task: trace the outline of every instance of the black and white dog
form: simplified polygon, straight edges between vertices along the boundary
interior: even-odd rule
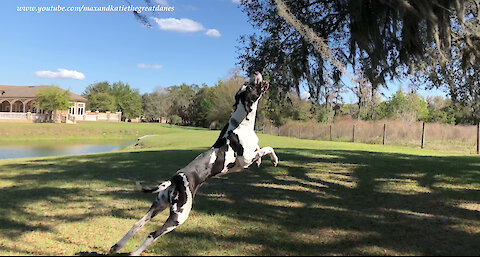
[[[110,254],[117,253],[138,230],[159,213],[170,206],[170,215],[162,227],[149,235],[142,245],[130,255],[138,256],[159,237],[170,232],[186,221],[192,208],[193,199],[200,186],[210,178],[230,172],[236,172],[247,168],[254,163],[261,164],[261,158],[266,155],[270,156],[272,163],[277,167],[278,159],[272,147],[259,148],[258,144],[259,140],[255,133],[254,129],[257,107],[259,100],[269,87],[268,82],[263,82],[261,74],[257,72],[251,77],[249,82],[242,86],[236,95],[235,111],[231,117],[228,124],[223,128],[219,137],[213,146],[207,151],[201,154],[184,168],[179,170],[171,179],[164,182],[153,189],[143,191],[158,194],[158,196],[146,215],[133,226],[121,240],[111,247]]]

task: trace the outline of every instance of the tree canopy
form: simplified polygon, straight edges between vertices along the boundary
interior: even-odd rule
[[[160,88],[151,93],[143,94],[143,112],[146,119],[151,121],[153,120],[158,121],[162,118],[166,118],[173,123],[180,123],[195,126],[214,128],[222,128],[228,121],[234,108],[233,106],[235,94],[244,82],[244,78],[236,74],[231,77],[223,80],[219,80],[216,85],[209,87],[206,85],[199,86],[194,84],[192,85],[182,84],[179,86],[173,86],[166,88]]]
[[[140,94],[137,89],[132,89],[128,83],[124,83],[120,81],[112,84],[112,94],[115,100],[115,104],[118,110],[122,112],[122,118],[129,119],[136,118],[140,116],[142,112],[142,103]]]
[[[240,49],[240,63],[246,71],[262,70],[270,75],[272,85],[276,85],[285,91],[294,90],[299,93],[301,84],[305,83],[313,100],[319,100],[321,94],[339,82],[342,74],[349,71],[354,73],[355,82],[371,84],[373,94],[390,79],[406,77],[416,71],[424,74],[423,78],[439,85],[436,79],[458,88],[462,86],[452,83],[452,65],[459,62],[464,72],[480,61],[480,28],[478,20],[480,12],[480,0],[381,0],[377,1],[363,0],[324,0],[320,1],[306,0],[285,1],[277,0],[242,0],[242,6],[250,21],[261,33],[241,37],[241,41],[243,45]],[[433,72],[444,75],[435,77]],[[452,93],[460,90],[448,89]]]
[[[89,85],[84,91],[83,96],[88,100],[87,105],[87,109],[93,111],[105,112],[108,111],[114,112],[117,111],[115,103],[115,99],[112,94],[111,85],[106,81],[100,82]]]
[[[258,33],[240,37],[239,64],[249,74],[255,71],[261,71],[272,86],[269,91],[265,109],[276,124],[281,124],[289,114],[279,111],[294,101],[293,94],[300,95],[302,86],[307,88],[314,109],[322,105],[322,120],[330,121],[333,113],[337,114],[343,104],[342,94],[350,89],[358,98],[358,110],[355,116],[364,119],[376,119],[380,99],[379,88],[386,87],[389,81],[398,79],[410,81],[411,87],[438,88],[447,93],[452,100],[448,107],[462,110],[455,121],[463,123],[476,123],[480,121],[480,0],[268,0],[241,0],[241,7]],[[134,14],[147,28],[151,19],[144,13]],[[198,88],[206,96],[210,90]],[[204,107],[209,105],[208,101],[197,104]],[[155,4],[149,0],[143,0],[150,5]],[[448,121],[452,116],[442,116]],[[351,83],[345,83],[346,78]]]
[[[57,110],[68,110],[71,105],[70,100],[71,102],[71,94],[69,90],[64,90],[55,86],[44,88],[36,92],[37,103],[39,108],[43,110],[51,112]]]
[[[142,112],[142,99],[137,89],[132,89],[128,83],[118,82],[111,84],[105,81],[106,82],[99,82],[88,86],[82,95],[88,100],[87,105],[87,109],[94,111],[99,111],[103,112],[108,111],[114,112],[118,111],[122,111],[122,119],[127,119],[136,118],[140,116]]]
[[[161,120],[159,119],[168,117],[169,113],[169,96],[168,91],[163,89],[164,88],[159,88],[153,92],[144,94],[142,97],[143,115],[147,120],[152,121]]]

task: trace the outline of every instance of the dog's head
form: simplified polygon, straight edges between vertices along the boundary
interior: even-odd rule
[[[240,88],[235,97],[236,100],[235,107],[238,108],[238,105],[241,103],[245,109],[246,112],[249,113],[252,111],[253,107],[260,99],[263,95],[269,88],[269,82],[264,82],[262,76],[260,72],[255,72],[247,83]]]

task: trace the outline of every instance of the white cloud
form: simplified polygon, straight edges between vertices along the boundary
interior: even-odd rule
[[[163,68],[163,66],[161,65],[155,64],[151,65],[153,64],[139,64],[136,66],[140,69],[154,69],[159,70]]]
[[[162,6],[169,6],[168,2],[166,1],[168,0],[156,0],[156,2]]]
[[[201,31],[205,30],[205,29],[202,24],[199,23],[187,18],[177,19],[173,18],[169,18],[163,19],[153,17],[154,21],[158,24],[161,30],[171,31],[184,32],[194,32]]]
[[[163,19],[154,17],[154,20],[158,25],[161,30],[169,31],[182,32],[192,32],[205,31],[206,29],[205,35],[212,37],[220,37],[221,33],[216,29],[207,29],[200,23],[187,18],[175,19],[177,18],[167,18]]]
[[[51,71],[38,71],[34,73],[35,76],[43,78],[53,78],[68,79],[72,79],[81,80],[85,79],[85,75],[82,73],[74,70],[70,70],[64,69],[59,68],[58,70],[57,68],[57,72]]]
[[[221,35],[221,34],[218,30],[214,29],[211,29],[207,30],[205,34],[208,36],[215,37],[220,37]]]

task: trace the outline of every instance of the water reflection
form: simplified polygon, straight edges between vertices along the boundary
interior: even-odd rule
[[[75,155],[94,153],[110,152],[126,146],[126,144],[101,144],[103,145],[95,144],[67,144],[57,143],[55,144],[44,144],[38,145],[34,144],[12,145],[0,145],[0,159],[23,158],[41,157],[52,156]]]

